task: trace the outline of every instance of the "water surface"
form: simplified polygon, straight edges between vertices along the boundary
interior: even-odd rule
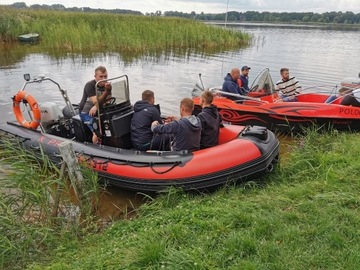
[[[283,67],[289,67],[292,75],[296,76],[304,87],[318,84],[337,85],[343,77],[356,76],[360,70],[360,63],[357,57],[360,53],[360,36],[358,30],[334,30],[304,27],[291,27],[271,25],[252,24],[236,26],[236,29],[248,32],[253,36],[252,46],[235,51],[212,54],[197,54],[193,53],[179,54],[166,53],[159,56],[144,56],[130,62],[117,53],[109,53],[97,54],[90,57],[79,55],[69,55],[61,58],[32,52],[31,46],[18,46],[14,49],[1,47],[0,74],[0,105],[2,116],[1,122],[13,117],[11,111],[11,97],[23,86],[22,75],[28,73],[35,75],[42,74],[50,77],[59,82],[62,87],[68,91],[72,103],[79,103],[85,83],[93,77],[95,67],[102,65],[106,66],[111,77],[126,73],[129,77],[131,98],[133,102],[141,98],[141,92],[146,89],[154,90],[156,94],[156,101],[161,104],[162,111],[166,114],[178,114],[178,103],[180,99],[191,95],[191,90],[201,72],[205,86],[216,86],[222,84],[223,78],[232,67],[251,66],[250,83],[262,69],[269,67],[274,81],[279,80],[279,70]],[[48,85],[36,85],[29,89],[39,103],[51,100],[61,103],[62,99],[55,90]]]

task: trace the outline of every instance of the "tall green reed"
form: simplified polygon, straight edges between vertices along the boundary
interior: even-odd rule
[[[72,187],[56,165],[50,161],[42,151],[37,157],[31,152],[23,149],[13,140],[2,138],[0,150],[1,164],[11,164],[10,169],[6,175],[0,179],[0,268],[21,268],[32,260],[68,241],[73,241],[90,231],[98,230],[99,219],[96,215],[96,207],[98,200],[99,191],[97,175],[83,167],[84,183],[84,194],[88,199],[79,204],[73,194]],[[59,206],[54,217],[55,200],[58,190],[60,195]]]
[[[19,10],[0,8],[8,15],[0,17],[0,39],[15,39],[18,35],[28,32],[38,32],[41,37],[40,47],[49,50],[75,52],[97,51],[140,52],[171,50],[182,48],[190,48],[200,50],[226,50],[238,48],[247,44],[250,39],[249,35],[241,32],[208,25],[193,20],[177,18],[111,14],[97,13],[80,13],[53,11]]]

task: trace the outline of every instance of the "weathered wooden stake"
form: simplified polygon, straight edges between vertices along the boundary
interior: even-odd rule
[[[80,166],[73,150],[71,142],[66,141],[62,143],[60,143],[58,148],[59,148],[63,161],[66,165],[68,170],[68,174],[72,184],[73,185],[75,194],[80,201],[83,195],[83,176],[81,172]]]

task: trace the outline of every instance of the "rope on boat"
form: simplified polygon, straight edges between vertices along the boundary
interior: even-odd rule
[[[180,162],[174,162],[174,164],[168,169],[162,172],[158,171],[155,170],[153,166],[154,165],[156,165],[152,163],[151,162],[150,167],[154,173],[160,174],[164,174],[170,171],[180,164],[182,163]]]

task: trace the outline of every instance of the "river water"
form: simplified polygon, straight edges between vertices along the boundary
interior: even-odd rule
[[[188,52],[184,54],[165,53],[155,56],[144,56],[131,60],[116,53],[105,53],[93,55],[89,57],[82,55],[72,55],[56,57],[45,54],[35,53],[34,47],[25,45],[9,47],[0,46],[0,110],[2,122],[15,119],[11,107],[12,103],[11,98],[22,86],[23,82],[22,75],[29,72],[32,76],[42,74],[49,77],[60,83],[63,89],[67,90],[72,104],[80,101],[85,83],[93,78],[94,70],[98,65],[106,65],[110,77],[125,74],[129,75],[130,89],[130,96],[133,103],[140,98],[142,90],[149,89],[155,92],[156,102],[161,104],[162,114],[178,114],[178,105],[181,98],[191,96],[191,91],[201,72],[205,86],[218,86],[222,84],[223,78],[231,68],[246,65],[250,66],[250,83],[261,70],[268,67],[275,82],[279,79],[279,70],[283,67],[289,67],[291,75],[295,75],[304,87],[315,85],[336,85],[345,77],[356,77],[360,71],[360,30],[349,30],[329,29],[314,27],[303,27],[288,25],[241,24],[234,26],[228,26],[251,34],[253,38],[250,46],[234,51],[229,51],[213,54],[203,54]],[[62,104],[62,99],[57,91],[49,84],[35,85],[28,89],[40,104],[50,100]],[[125,197],[125,202],[130,199]]]
[[[279,78],[279,70],[283,67],[288,67],[292,75],[296,76],[303,86],[326,84],[334,85],[339,83],[343,77],[356,77],[360,71],[360,62],[358,58],[360,54],[360,30],[337,30],[303,27],[250,24],[233,27],[236,29],[250,33],[253,37],[252,45],[236,51],[224,52],[210,55],[189,53],[182,55],[168,53],[157,56],[145,56],[129,61],[117,53],[110,53],[98,54],[89,58],[81,55],[70,55],[66,57],[56,58],[45,54],[31,53],[31,46],[22,46],[14,50],[1,48],[0,59],[0,102],[1,122],[13,117],[11,111],[11,98],[21,87],[23,83],[22,74],[29,73],[33,76],[40,74],[50,77],[59,82],[62,87],[68,91],[71,101],[76,104],[81,98],[83,87],[86,82],[93,78],[94,69],[99,65],[106,65],[110,76],[125,74],[129,75],[131,100],[136,102],[141,96],[141,92],[146,89],[154,90],[156,95],[156,101],[161,104],[162,112],[166,114],[178,113],[178,103],[181,98],[191,95],[191,89],[198,80],[200,72],[205,86],[217,86],[222,84],[223,78],[232,67],[250,66],[250,83],[262,69],[269,68],[272,76],[276,82]],[[57,101],[61,104],[61,96],[51,88],[35,85],[31,92],[39,103],[50,100]]]

